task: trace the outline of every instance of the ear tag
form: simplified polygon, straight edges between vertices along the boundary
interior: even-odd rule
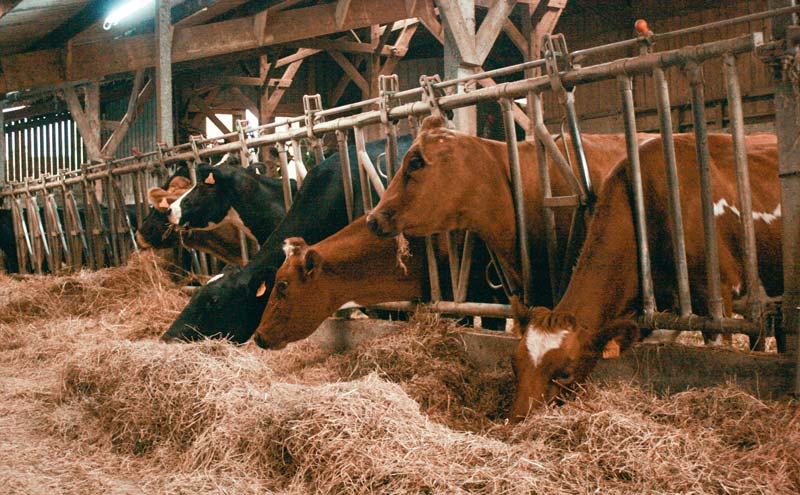
[[[158,206],[158,208],[162,208],[164,209],[169,208],[170,205],[169,204],[165,196],[159,203]]]
[[[214,185],[215,183],[215,181],[213,173],[209,173],[209,174],[204,181],[205,184]]]
[[[262,282],[258,289],[256,293],[256,297],[260,297],[264,295],[266,292],[266,286],[265,282]]]
[[[619,344],[613,339],[607,343],[603,351],[602,358],[605,359],[614,359],[619,357],[621,349]]]

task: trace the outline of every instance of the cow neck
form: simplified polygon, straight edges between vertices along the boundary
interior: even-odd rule
[[[506,147],[500,143],[494,143],[498,149],[488,157],[482,139],[481,147],[483,154],[477,150],[472,156],[487,156],[485,160],[476,160],[473,164],[476,168],[479,163],[486,169],[477,175],[480,181],[476,186],[476,193],[472,201],[468,202],[470,210],[467,215],[470,219],[471,230],[481,238],[496,256],[507,273],[518,286],[522,280],[517,245],[517,231],[515,222],[510,175]]]
[[[639,300],[639,286],[638,263],[634,228],[625,170],[621,168],[608,178],[588,231],[587,237],[567,289],[555,310],[572,313],[581,325],[596,331],[604,324],[615,319],[636,308]]]
[[[272,232],[275,226],[265,223],[264,218],[275,216],[273,203],[274,199],[269,193],[269,189],[257,179],[248,175],[245,171],[241,170],[234,176],[233,187],[230,193],[230,206],[238,216],[242,223],[252,234],[258,242],[264,242]],[[277,216],[282,219],[283,214]],[[278,198],[282,203],[282,198]]]

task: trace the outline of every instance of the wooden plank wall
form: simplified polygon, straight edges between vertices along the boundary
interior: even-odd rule
[[[574,50],[634,37],[633,23],[639,18],[647,19],[653,32],[665,32],[768,9],[766,0],[740,0],[733,2],[700,2],[689,0],[669,1],[669,13],[665,12],[663,0],[647,0],[629,3],[616,0],[602,0],[583,10],[566,11],[556,31],[565,33],[570,50]],[[579,88],[576,93],[577,109],[583,121],[583,129],[590,132],[615,132],[623,129],[620,114],[621,105],[616,81],[606,81]],[[770,73],[766,65],[751,54],[740,55],[738,66],[745,103],[746,120],[753,130],[769,129],[772,112]],[[727,125],[724,83],[720,59],[704,64],[709,123],[712,129],[720,129]],[[709,30],[698,34],[679,37],[657,44],[654,49],[660,51],[738,36],[756,31],[769,32],[769,21],[759,21],[728,28]],[[667,71],[674,120],[680,119],[682,131],[691,129],[691,114],[688,106],[690,94],[687,79],[676,67]],[[652,77],[636,77],[634,90],[640,130],[655,130],[658,126]],[[561,110],[554,96],[548,94],[544,99],[548,124],[555,125],[561,118]],[[632,50],[620,50],[613,58],[635,55]]]

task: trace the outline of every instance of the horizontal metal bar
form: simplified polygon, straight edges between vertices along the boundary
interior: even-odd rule
[[[469,316],[480,316],[504,318],[513,318],[513,313],[512,308],[508,305],[487,303],[472,303],[470,302],[458,303],[450,301],[441,301],[433,303],[422,303],[405,301],[403,302],[388,302],[370,306],[373,308],[391,311],[415,311],[417,308],[439,313],[451,313]]]
[[[710,317],[693,315],[686,317],[682,317],[676,314],[661,312],[646,316],[642,315],[635,318],[637,322],[642,328],[653,329],[660,329],[680,331],[700,331],[716,333],[734,333],[759,336],[763,335],[759,326],[747,320],[731,318],[723,318],[719,320],[715,320]]]

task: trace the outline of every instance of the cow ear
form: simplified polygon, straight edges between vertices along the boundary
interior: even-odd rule
[[[602,354],[606,357],[616,357],[621,352],[627,349],[630,345],[639,340],[640,336],[640,330],[638,325],[633,320],[627,319],[623,319],[613,321],[601,329],[593,337],[590,342],[591,350],[597,354]]]
[[[529,312],[529,308],[522,302],[518,296],[511,296],[510,300],[511,302],[512,312],[514,320],[514,324],[511,331],[518,337],[522,337],[530,321]]]
[[[308,278],[312,278],[316,276],[322,268],[323,260],[321,255],[314,249],[312,248],[305,251],[303,259],[303,265],[304,275]]]
[[[168,193],[163,189],[158,187],[154,187],[148,190],[148,198],[150,203],[153,207],[158,209],[161,201],[166,197]]]
[[[210,172],[204,181],[205,184],[213,185],[217,182],[215,180],[214,173],[212,172]]]
[[[174,176],[168,185],[168,189],[171,190],[187,189],[191,187],[191,182],[188,178],[181,176]]]
[[[422,123],[422,131],[425,131],[447,126],[445,120],[440,116],[436,116],[432,115],[425,118]]]

